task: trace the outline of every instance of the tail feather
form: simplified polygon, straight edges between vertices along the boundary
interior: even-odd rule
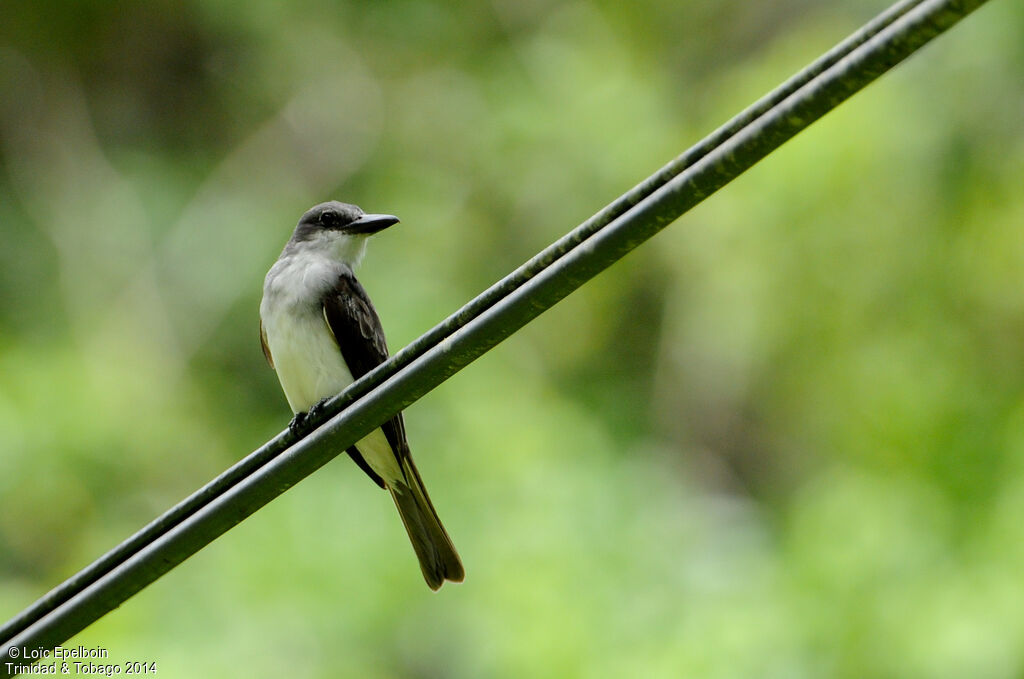
[[[420,564],[421,569],[428,586],[435,591],[446,581],[462,582],[464,578],[464,569],[460,559],[431,502],[421,478],[410,456],[406,455],[402,461],[402,469],[405,480],[389,484],[390,491]]]

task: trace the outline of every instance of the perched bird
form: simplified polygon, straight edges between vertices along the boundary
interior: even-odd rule
[[[294,416],[290,426],[298,431],[310,412],[389,357],[381,322],[367,294],[352,272],[364,255],[368,237],[400,221],[396,216],[365,213],[355,205],[333,201],[314,206],[303,215],[281,254],[266,276],[260,310],[262,347],[268,361],[275,370]],[[410,453],[401,412],[348,449],[347,453],[373,481],[390,492],[413,546],[427,584],[436,591],[446,580],[460,582],[465,578],[462,563],[431,502]]]

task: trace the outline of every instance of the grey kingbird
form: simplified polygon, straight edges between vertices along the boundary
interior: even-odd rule
[[[396,216],[365,213],[355,205],[333,201],[314,206],[303,215],[281,254],[266,276],[260,310],[262,347],[268,361],[275,370],[293,414],[292,429],[300,430],[309,413],[389,357],[381,322],[367,294],[352,272],[364,255],[368,237],[400,221]],[[412,543],[427,584],[436,591],[446,580],[461,582],[464,577],[463,565],[431,502],[410,453],[401,412],[348,449],[347,453],[376,484],[389,490]]]

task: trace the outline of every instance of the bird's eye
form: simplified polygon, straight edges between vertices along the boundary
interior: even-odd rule
[[[320,214],[320,223],[325,226],[330,226],[335,225],[339,221],[339,217],[338,213],[331,211],[326,211]]]

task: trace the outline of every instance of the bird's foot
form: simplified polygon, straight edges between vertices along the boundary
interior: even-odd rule
[[[292,434],[297,437],[301,437],[305,431],[308,418],[308,413],[304,412],[300,412],[295,414],[289,423],[288,427]]]
[[[313,405],[307,413],[307,419],[312,420],[318,420],[324,411],[326,403],[328,402],[329,398],[325,397]]]
[[[289,429],[295,436],[300,437],[309,431],[312,424],[320,419],[329,398],[323,398],[312,406],[307,412],[302,412],[296,413],[288,425]]]

